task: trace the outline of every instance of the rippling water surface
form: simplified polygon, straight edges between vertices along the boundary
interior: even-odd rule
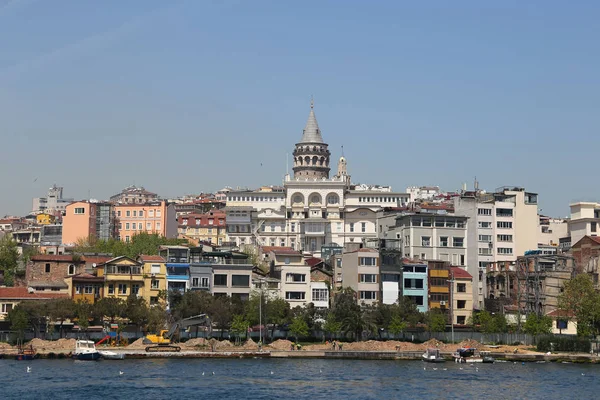
[[[213,400],[228,399],[315,399],[319,398],[340,399],[440,399],[451,398],[478,399],[482,398],[503,399],[591,399],[600,397],[600,366],[569,364],[502,363],[482,364],[477,367],[447,363],[439,365],[425,364],[419,361],[391,361],[260,359],[149,359],[137,360],[87,362],[68,360],[37,360],[29,362],[8,360],[0,360],[0,399],[96,399],[150,399],[205,398]],[[27,366],[31,366],[31,373],[26,373]]]

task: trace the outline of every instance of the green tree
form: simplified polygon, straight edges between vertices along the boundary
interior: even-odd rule
[[[134,294],[130,294],[125,302],[124,307],[124,315],[128,320],[134,324],[143,331],[146,331],[149,318],[149,309],[146,300]]]
[[[188,291],[181,294],[178,292],[172,292],[168,295],[171,301],[171,310],[174,317],[177,320],[201,314],[208,314],[212,318],[216,317],[210,314],[210,309],[216,298],[206,291]]]
[[[327,315],[325,322],[323,326],[323,330],[329,334],[329,339],[332,340],[334,335],[341,331],[342,327],[342,326],[341,322],[337,321],[334,313],[330,311]]]
[[[146,328],[147,332],[158,332],[166,326],[167,320],[167,314],[164,305],[158,304],[159,305],[154,305],[149,308],[148,313],[148,322]]]
[[[25,336],[25,332],[29,326],[29,321],[27,313],[18,305],[10,311],[9,311],[8,315],[8,319],[11,324],[11,330],[15,331],[17,336],[16,339],[22,342]]]
[[[290,332],[294,337],[297,344],[298,340],[298,336],[299,337],[307,336],[309,332],[309,328],[308,325],[305,320],[301,317],[297,317],[292,320],[292,322],[290,325]]]
[[[526,321],[523,327],[523,331],[528,334],[535,336],[541,335],[550,334],[552,330],[552,319],[547,316],[541,316],[541,317],[534,313],[530,313],[527,317]]]
[[[290,307],[288,302],[281,298],[269,296],[266,292],[261,296],[260,292],[258,291],[251,293],[250,298],[246,303],[245,312],[245,318],[252,325],[250,326],[258,325],[260,320],[259,310],[262,311],[262,325],[271,325],[270,336],[272,339],[276,327],[281,326],[288,322],[290,313]]]
[[[92,318],[93,312],[93,305],[88,302],[84,300],[80,299],[75,303],[74,308],[75,313],[79,328],[86,333],[89,327],[89,323]]]
[[[388,327],[388,331],[394,335],[395,336],[396,336],[405,331],[407,327],[407,323],[400,316],[396,315],[397,316],[393,316]]]
[[[153,255],[158,254],[159,247],[165,245],[176,245],[187,244],[187,240],[183,239],[169,239],[156,234],[142,232],[131,237],[131,242],[123,242],[117,239],[99,240],[93,237],[78,240],[75,247],[74,252],[79,253],[89,252],[100,253],[109,253],[116,257],[121,256],[127,256],[134,259],[140,254]]]
[[[220,297],[215,297],[209,305],[207,311],[207,313],[216,327],[216,328],[220,330],[220,336],[222,340],[223,338],[224,330],[228,329],[232,321],[233,314],[232,313],[232,309],[231,298],[228,296],[218,296]]]
[[[249,324],[247,320],[245,319],[243,315],[237,314],[233,316],[233,321],[232,321],[230,330],[234,335],[236,339],[236,344],[239,344],[242,338],[242,336],[246,337],[248,332]]]
[[[600,296],[595,289],[592,280],[588,274],[580,274],[564,284],[563,290],[558,299],[558,305],[560,310],[564,311],[565,315],[574,317],[577,322],[577,334],[580,336],[598,335],[600,326]]]
[[[118,298],[107,297],[99,300],[94,304],[93,313],[99,320],[103,320],[105,317],[109,318],[111,323],[114,323],[117,318],[122,318],[125,316],[126,304],[122,299]]]
[[[19,263],[19,255],[17,243],[12,238],[9,234],[6,234],[0,238],[0,270],[3,274],[4,280],[4,285],[9,286],[13,286]]]
[[[63,326],[65,320],[73,318],[75,315],[75,305],[72,299],[58,299],[54,300],[47,301],[47,315],[53,323],[59,322],[59,337],[62,338],[64,333]]]
[[[504,333],[508,331],[508,325],[505,317],[503,314],[497,313],[493,314],[485,310],[483,310],[476,314],[474,314],[471,321],[474,326],[478,326],[480,332],[488,334],[491,333]]]
[[[444,332],[446,325],[446,315],[438,308],[434,308],[426,313],[426,317],[427,329],[429,333],[436,332]]]

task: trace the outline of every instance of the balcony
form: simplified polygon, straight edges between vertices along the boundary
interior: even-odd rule
[[[305,223],[304,226],[303,233],[307,236],[321,236],[325,235],[325,224],[323,223]]]

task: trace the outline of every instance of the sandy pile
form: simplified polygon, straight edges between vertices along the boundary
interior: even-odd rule
[[[293,343],[291,341],[283,339],[280,339],[276,340],[267,346],[269,347],[276,350],[290,350],[291,346]]]
[[[210,345],[208,344],[210,344],[208,340],[204,338],[194,338],[187,341],[183,344],[182,343],[182,347],[190,348],[197,347],[205,347]]]
[[[147,345],[143,343],[144,339],[143,337],[142,337],[133,342],[127,346],[128,349],[139,350],[144,349],[148,346]]]
[[[69,353],[75,350],[76,339],[67,339],[63,338],[55,341],[50,341],[34,338],[26,345],[32,345],[38,352],[45,353],[53,352],[56,353]]]
[[[248,339],[241,347],[246,350],[258,350],[258,344],[255,342],[250,338],[248,338]]]
[[[14,348],[10,344],[2,342],[0,342],[0,350],[11,350]]]

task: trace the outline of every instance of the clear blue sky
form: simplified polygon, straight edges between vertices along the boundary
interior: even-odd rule
[[[300,138],[313,94],[318,121],[336,161],[343,144],[353,182],[387,184],[402,192],[407,185],[437,185],[452,191],[476,177],[488,191],[503,185],[518,185],[539,193],[542,213],[565,217],[571,200],[600,200],[596,171],[600,152],[600,50],[600,2],[586,1],[417,2],[399,1],[160,1],[0,0],[0,128],[2,133],[0,214],[24,214],[30,210],[32,197],[44,195],[53,182],[63,186],[67,197],[104,199],[133,182],[166,197],[239,186],[280,184],[285,173],[286,154]]]

